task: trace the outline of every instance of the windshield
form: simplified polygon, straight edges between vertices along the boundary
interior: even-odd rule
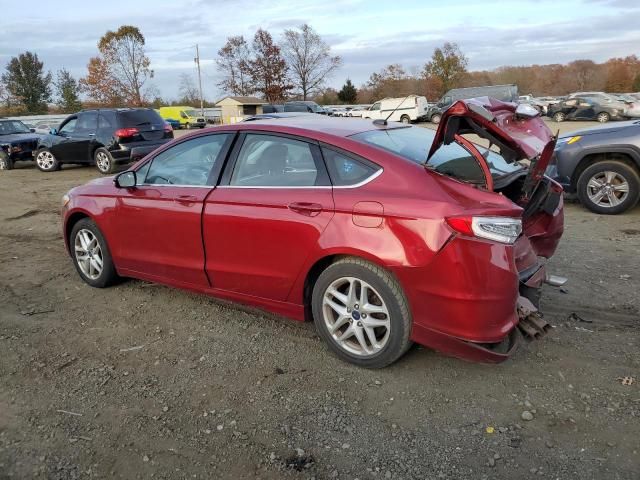
[[[196,117],[198,116],[198,112],[196,110],[192,109],[188,110],[185,110],[184,112],[187,116],[192,117]]]
[[[0,135],[6,135],[22,133],[30,133],[29,128],[20,121],[14,120],[9,121],[0,121]]]
[[[351,137],[391,152],[419,164],[425,164],[429,150],[434,140],[435,132],[429,129],[420,127],[406,127],[390,129],[369,131],[356,134]],[[429,160],[428,167],[440,173],[473,183],[484,183],[484,176],[480,167],[471,154],[467,150],[457,143],[452,143],[448,145],[442,145]],[[516,163],[508,163],[500,154],[480,145],[474,145],[486,160],[493,178],[496,179],[522,169],[523,167]]]

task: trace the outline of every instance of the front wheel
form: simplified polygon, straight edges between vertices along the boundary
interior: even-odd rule
[[[619,161],[601,161],[590,166],[582,172],[577,182],[577,194],[582,205],[593,212],[601,214],[619,214],[635,206],[640,198],[640,176],[634,168],[626,163]]]
[[[94,154],[94,159],[97,169],[103,174],[110,174],[114,172],[116,167],[115,163],[112,156],[106,149],[102,148],[98,148]]]
[[[75,267],[83,280],[92,287],[103,288],[111,285],[117,281],[119,277],[116,272],[107,243],[102,233],[95,223],[87,217],[80,220],[73,226],[69,240],[71,252]]]
[[[609,121],[610,120],[610,116],[609,114],[605,112],[601,112],[596,116],[596,120],[600,123],[605,123]]]
[[[432,116],[430,120],[433,124],[439,124],[441,120],[441,116],[440,114],[436,114]]]
[[[61,167],[60,163],[49,149],[45,148],[38,151],[36,157],[36,163],[37,167],[40,171],[47,172],[58,171]]]
[[[406,124],[410,124],[411,122],[411,120],[409,116],[407,115],[402,115],[400,119],[401,123]]]
[[[314,322],[319,335],[336,355],[346,361],[367,368],[381,368],[389,365],[399,359],[412,344],[409,338],[412,322],[407,300],[398,282],[389,272],[378,266],[358,258],[346,258],[331,265],[322,272],[314,287],[312,297],[312,307]]]
[[[9,170],[13,169],[14,163],[7,153],[1,150],[0,151],[0,170]]]
[[[565,114],[561,112],[558,112],[553,115],[553,117],[554,121],[560,123],[558,122],[563,122],[566,118]]]

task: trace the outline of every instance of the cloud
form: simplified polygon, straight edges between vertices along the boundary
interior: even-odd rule
[[[552,0],[528,0],[519,3],[515,13],[498,0],[460,0],[456,5],[410,0],[399,3],[344,0],[331,4],[318,0],[299,0],[292,2],[265,0],[186,0],[158,5],[157,0],[113,0],[109,3],[89,4],[81,0],[68,0],[63,10],[56,4],[43,4],[27,17],[23,15],[23,6],[14,2],[3,7],[3,17],[13,19],[3,25],[3,39],[0,43],[0,68],[12,57],[26,50],[36,51],[47,69],[54,71],[64,66],[76,77],[85,76],[88,59],[97,53],[96,41],[109,29],[114,30],[124,23],[138,26],[144,34],[155,75],[152,81],[168,99],[177,96],[180,73],[195,74],[195,43],[200,45],[205,93],[210,98],[220,96],[216,84],[220,79],[214,61],[218,50],[230,35],[243,35],[250,40],[257,27],[267,28],[278,41],[284,29],[309,22],[332,47],[333,53],[343,56],[344,63],[331,80],[332,86],[339,87],[348,76],[357,84],[365,82],[371,73],[391,63],[401,63],[407,70],[420,69],[430,58],[434,48],[448,41],[456,41],[468,57],[471,69],[491,69],[503,65],[562,63],[581,58],[603,61],[613,56],[639,55],[640,31],[629,12],[640,10],[640,3],[623,0],[568,0],[560,3]],[[119,13],[126,10],[126,18]]]

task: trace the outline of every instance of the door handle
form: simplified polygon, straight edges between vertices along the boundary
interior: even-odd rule
[[[175,199],[178,203],[187,205],[188,204],[192,204],[198,201],[198,197],[191,195],[179,195]]]
[[[321,205],[317,203],[303,202],[294,202],[288,205],[288,207],[291,211],[298,213],[302,215],[311,216],[311,217],[316,216],[321,213],[323,209]]]

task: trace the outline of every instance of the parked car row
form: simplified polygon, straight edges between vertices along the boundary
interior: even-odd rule
[[[28,129],[22,122],[15,120],[0,120],[0,144],[2,148],[0,155],[0,169],[12,169],[15,161],[24,160],[35,160],[38,169],[44,172],[58,171],[62,164],[94,164],[102,174],[112,174],[118,164],[129,163],[141,158],[164,143],[173,138],[173,129],[155,110],[144,108],[120,108],[118,109],[105,109],[85,110],[67,117],[58,128],[52,128],[48,134],[37,134],[34,129]]]

